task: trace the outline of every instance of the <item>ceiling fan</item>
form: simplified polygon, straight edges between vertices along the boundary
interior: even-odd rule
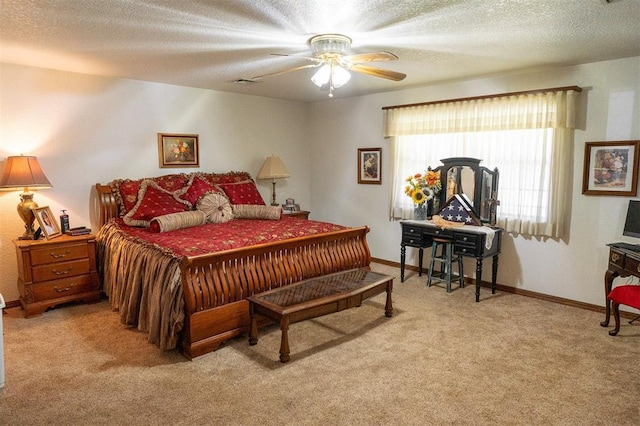
[[[351,38],[338,34],[323,34],[312,37],[309,41],[314,57],[303,57],[284,54],[272,54],[278,56],[287,56],[309,60],[313,63],[253,77],[252,80],[309,68],[321,68],[312,76],[311,81],[319,87],[329,89],[329,97],[333,97],[333,90],[340,87],[348,82],[351,76],[350,71],[356,72],[399,82],[405,78],[406,74],[370,66],[365,64],[370,62],[391,61],[399,59],[396,55],[385,51],[381,52],[347,55],[351,45]]]

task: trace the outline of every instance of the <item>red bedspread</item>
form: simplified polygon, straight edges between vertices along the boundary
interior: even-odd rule
[[[121,219],[116,219],[115,225],[127,234],[128,238],[132,238],[147,244],[151,244],[176,257],[193,256],[292,238],[325,233],[345,229],[346,227],[329,223],[309,220],[293,217],[284,217],[280,220],[273,220],[239,219],[220,224],[210,224],[161,233],[153,233],[147,228],[140,228],[130,227],[124,224]]]

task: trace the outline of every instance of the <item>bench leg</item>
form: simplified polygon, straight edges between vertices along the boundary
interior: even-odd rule
[[[256,345],[258,341],[258,328],[256,315],[254,313],[254,305],[250,303],[250,311],[251,323],[249,337],[249,344],[252,345]]]
[[[281,318],[280,323],[280,327],[282,332],[280,352],[280,360],[283,364],[290,360],[290,351],[288,337],[288,331],[290,320],[289,322],[289,317],[290,316],[286,315]]]
[[[392,299],[391,295],[392,291],[393,281],[390,281],[387,286],[386,291],[385,317],[392,317],[393,313]]]

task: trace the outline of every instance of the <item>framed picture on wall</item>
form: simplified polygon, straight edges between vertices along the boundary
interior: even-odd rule
[[[195,167],[199,167],[199,135],[195,134],[178,134],[158,133],[158,142],[159,164],[160,168],[172,168]]]
[[[33,211],[41,230],[47,240],[53,238],[60,236],[61,232],[59,227],[48,205],[43,207],[35,208]]]
[[[381,148],[358,148],[358,184],[381,184]]]
[[[640,141],[613,141],[609,142],[586,142],[585,151],[582,194],[589,195],[632,196],[637,195],[638,166]]]

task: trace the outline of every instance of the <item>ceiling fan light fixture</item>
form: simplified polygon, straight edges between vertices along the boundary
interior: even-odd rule
[[[309,41],[314,56],[319,57],[325,54],[335,54],[346,55],[350,48],[352,40],[346,36],[338,34],[323,34],[312,37]]]
[[[329,85],[333,88],[338,88],[344,85],[350,80],[351,76],[350,72],[339,65],[331,64],[325,64],[311,77],[311,81],[317,86],[321,88],[325,86]]]
[[[334,88],[339,88],[345,84],[349,81],[351,77],[351,73],[347,70],[340,66],[334,66],[332,70],[332,76],[331,78]]]
[[[328,83],[330,77],[331,69],[330,65],[324,64],[319,68],[317,72],[315,72],[311,78],[311,80],[314,84],[320,88]]]

